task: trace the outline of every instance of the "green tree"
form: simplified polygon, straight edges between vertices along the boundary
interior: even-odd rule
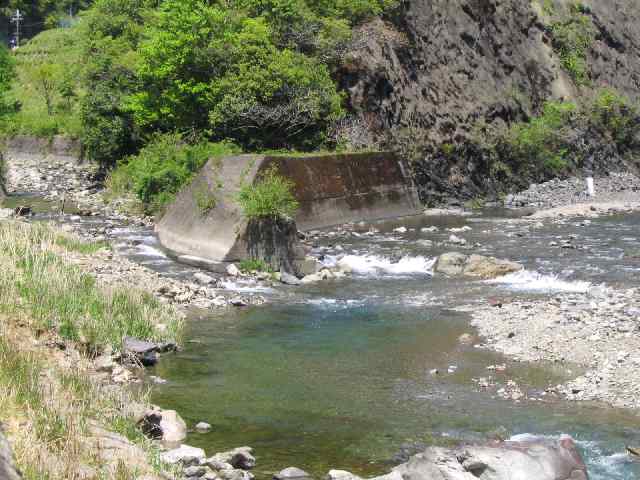
[[[265,17],[250,18],[228,8],[211,6],[200,0],[167,0],[161,6],[155,21],[150,22],[140,49],[141,55],[139,73],[142,85],[139,93],[133,96],[130,105],[138,124],[145,130],[203,130],[216,139],[231,138],[250,148],[273,147],[310,147],[319,143],[328,124],[341,114],[341,99],[325,65],[313,58],[286,48],[279,48],[273,40],[273,30]]]

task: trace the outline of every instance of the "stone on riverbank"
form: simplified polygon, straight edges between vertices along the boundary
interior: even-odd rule
[[[274,480],[306,480],[312,478],[309,474],[303,470],[296,467],[288,467],[273,476]]]
[[[464,276],[475,277],[485,279],[492,279],[522,270],[523,266],[515,262],[479,255],[467,255],[456,252],[450,252],[441,255],[437,260],[434,266],[434,272],[452,276]]]
[[[187,445],[181,445],[180,447],[163,453],[161,454],[160,459],[167,464],[173,465],[181,463],[186,467],[194,465],[199,465],[205,460],[205,453],[203,449],[189,446]]]
[[[473,445],[450,449],[439,447],[432,447],[423,452],[412,457],[409,461],[394,468],[390,473],[370,480],[552,480],[588,480],[587,470],[574,442],[570,437],[562,437],[558,440],[554,440],[532,436],[516,441],[493,442],[486,445]],[[358,476],[346,471],[331,470],[325,480],[361,480]]]
[[[163,410],[156,407],[145,412],[141,420],[138,422],[143,433],[150,438],[154,439],[158,439],[168,444],[175,444],[185,439],[187,435],[187,429],[186,424],[176,411],[172,410]]]
[[[20,480],[21,477],[14,465],[12,451],[7,440],[4,436],[2,431],[0,428],[0,479],[5,480]]]
[[[215,465],[224,464],[226,463],[237,469],[249,470],[255,467],[256,461],[254,456],[252,455],[253,449],[250,447],[244,446],[246,447],[239,447],[229,451],[215,454],[215,455],[207,460],[207,464]],[[211,467],[218,470],[218,467]]]
[[[200,433],[206,433],[210,431],[212,427],[209,423],[203,422],[199,422],[199,423],[195,425],[195,430]]]

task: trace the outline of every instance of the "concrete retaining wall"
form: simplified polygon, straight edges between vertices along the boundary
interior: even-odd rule
[[[242,181],[254,182],[262,171],[276,164],[282,174],[294,181],[294,195],[300,203],[300,209],[295,219],[300,230],[315,229],[348,222],[405,216],[418,213],[421,208],[414,186],[404,163],[391,153],[360,153],[356,154],[323,155],[296,157],[244,155],[211,160],[187,187],[182,190],[156,227],[161,244],[184,261],[206,266],[207,262],[235,261],[247,258],[248,252],[245,221],[235,199]],[[202,209],[203,204],[210,206],[214,203],[216,208]],[[215,202],[207,202],[212,196]]]
[[[10,158],[29,157],[35,156],[39,157],[46,156],[51,156],[59,160],[69,162],[80,163],[82,158],[81,141],[60,135],[55,136],[51,138],[40,138],[32,136],[23,135],[19,135],[6,140],[5,155]]]

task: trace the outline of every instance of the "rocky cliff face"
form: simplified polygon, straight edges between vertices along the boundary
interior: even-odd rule
[[[348,91],[351,109],[365,119],[368,126],[379,132],[398,131],[403,128],[417,128],[423,140],[437,144],[466,142],[487,127],[497,127],[514,121],[525,120],[539,112],[542,104],[549,99],[579,99],[602,87],[612,87],[633,99],[640,95],[640,11],[636,0],[584,0],[581,5],[593,24],[595,37],[587,53],[589,86],[577,86],[563,67],[558,52],[553,47],[553,36],[550,26],[552,12],[567,12],[572,2],[559,0],[407,0],[392,22],[377,21],[362,27],[359,43],[339,74],[339,82]],[[461,175],[483,176],[482,167],[465,164],[457,167]],[[450,175],[453,162],[445,160],[440,177]],[[466,159],[473,159],[475,152],[467,152]]]

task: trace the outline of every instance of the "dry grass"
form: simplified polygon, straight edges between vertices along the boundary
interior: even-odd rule
[[[165,468],[160,463],[158,450],[135,428],[134,407],[146,404],[146,392],[112,386],[108,374],[95,373],[90,356],[110,346],[119,348],[123,334],[158,340],[175,340],[180,328],[180,321],[174,312],[142,292],[100,289],[93,278],[72,265],[65,255],[66,249],[91,252],[95,246],[83,244],[76,239],[64,237],[49,226],[0,221],[0,416],[14,449],[17,463],[26,480],[127,480]],[[156,322],[162,323],[167,327],[159,331]]]

